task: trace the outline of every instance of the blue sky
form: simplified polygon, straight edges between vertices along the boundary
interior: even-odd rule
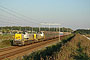
[[[9,14],[4,11],[0,10],[0,21],[4,21],[5,22],[0,22],[0,24],[1,26],[6,25],[25,25],[29,26],[34,25],[38,25],[34,23],[32,23],[32,22],[36,22],[41,23],[41,22],[56,23],[61,24],[62,27],[68,27],[73,29],[84,28],[90,28],[90,0],[0,0],[0,5],[5,7],[11,10],[13,10],[19,13],[29,17],[31,19],[27,19],[30,21],[32,21],[30,22],[29,23],[26,19],[24,22],[22,19],[20,20],[21,19],[16,19],[16,17]],[[20,18],[25,18],[26,17],[22,17]],[[18,14],[15,15],[19,16]],[[12,23],[15,22],[15,24]],[[6,23],[7,22],[9,23]]]

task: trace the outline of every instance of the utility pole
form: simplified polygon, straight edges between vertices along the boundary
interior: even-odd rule
[[[25,27],[25,32],[26,30],[26,25]]]
[[[40,26],[41,28],[41,23],[39,27],[39,33],[41,31]]]
[[[13,27],[13,26],[11,26],[11,33],[12,35]]]
[[[20,27],[20,32],[21,30],[21,25]]]
[[[40,25],[39,27],[39,33],[40,31]]]
[[[59,43],[60,41],[60,25],[59,27]]]
[[[30,30],[30,25],[29,27],[29,32]]]
[[[49,32],[50,30],[50,23],[49,25]]]
[[[67,27],[67,31],[68,33],[68,29]]]
[[[32,34],[33,32],[33,26],[32,28]]]

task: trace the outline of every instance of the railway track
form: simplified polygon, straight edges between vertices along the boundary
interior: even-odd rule
[[[0,52],[4,52],[10,50],[16,49],[24,46],[19,46],[21,47],[17,46],[11,46],[13,47],[4,48],[0,49]],[[51,38],[47,38],[43,40],[44,41],[56,38],[59,38],[57,37],[49,37]],[[34,42],[34,43],[38,43],[39,42]],[[42,42],[42,41],[38,41],[41,42]],[[32,44],[33,44],[33,43],[32,43]]]
[[[0,49],[0,52],[2,52],[14,49],[18,48],[18,46],[13,46],[11,47]]]
[[[17,47],[8,48],[3,50],[0,50],[1,51],[0,54],[0,60],[2,60],[2,59],[10,57],[15,55],[29,50],[32,49],[39,47],[48,43],[50,43],[56,41],[57,41],[58,37],[51,37],[53,38],[44,39],[46,40],[38,43],[27,45],[28,46],[19,47],[15,46]],[[52,41],[52,39],[53,39],[53,40]],[[5,52],[6,52],[6,53],[5,54]]]

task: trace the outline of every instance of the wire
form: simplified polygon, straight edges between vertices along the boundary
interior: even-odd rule
[[[17,18],[14,18],[14,19],[16,19],[16,20],[13,20],[13,18],[12,17],[7,17],[7,16],[5,16],[4,15],[2,16],[2,15],[0,15],[0,18],[2,18],[9,21],[12,22],[12,20],[13,20],[13,22],[17,24],[17,23],[21,23],[22,22],[22,23],[26,23],[18,20]],[[10,18],[10,19],[6,19],[6,17],[8,18]],[[17,19],[18,21],[16,21]],[[12,18],[12,20],[11,19]],[[10,21],[11,20],[11,21]]]
[[[1,8],[5,9],[5,10],[8,10],[9,12],[15,13],[15,14],[12,14],[13,16],[18,17],[15,15],[16,13],[17,15],[20,15],[21,17],[26,17],[27,19],[23,19],[24,21],[27,20],[28,22],[31,22],[31,20],[27,20],[27,19],[32,19],[32,20],[35,20],[35,19],[30,18],[22,14],[17,13],[16,11],[11,10],[3,6],[0,5]],[[33,23],[39,24],[38,22],[32,22]],[[11,13],[8,13],[11,14]],[[19,18],[20,18],[20,17]],[[22,18],[21,18],[22,19]]]

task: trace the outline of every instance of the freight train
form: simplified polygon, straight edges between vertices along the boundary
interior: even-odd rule
[[[45,35],[44,32],[39,33],[35,34],[37,33],[33,34],[30,34],[26,32],[25,33],[21,34],[23,33],[16,33],[14,37],[15,39],[13,41],[13,45],[16,45],[21,46],[33,43],[40,41],[43,41],[41,40],[45,39]]]

